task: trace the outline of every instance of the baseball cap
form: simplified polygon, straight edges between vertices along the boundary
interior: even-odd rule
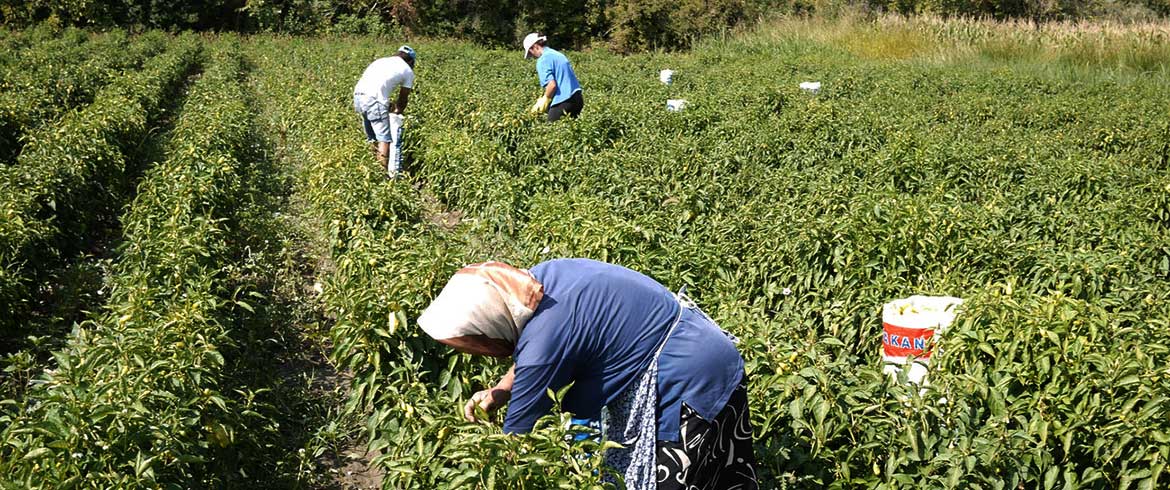
[[[398,48],[398,52],[401,52],[407,55],[412,61],[416,61],[416,53],[409,45],[404,45]]]
[[[532,46],[538,42],[545,41],[547,40],[547,37],[534,32],[529,34],[523,39],[524,56],[526,60],[530,57],[529,50]]]

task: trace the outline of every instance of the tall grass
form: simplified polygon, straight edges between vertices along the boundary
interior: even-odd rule
[[[1008,63],[1024,65],[1043,65],[1050,69],[1084,69],[1128,74],[1166,76],[1170,67],[1170,21],[1150,21],[1134,23],[1121,23],[1114,21],[1091,21],[1038,23],[1025,20],[1005,21],[965,18],[878,16],[845,15],[834,19],[781,18],[761,25],[741,39],[747,43],[768,43],[783,39],[804,39],[841,49],[861,59],[919,61],[949,63]]]

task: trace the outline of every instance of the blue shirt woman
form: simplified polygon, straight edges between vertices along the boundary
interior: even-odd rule
[[[419,325],[434,338],[463,352],[514,357],[514,366],[495,387],[476,393],[464,408],[465,417],[473,421],[475,406],[491,411],[508,402],[504,431],[512,433],[530,432],[538,418],[548,413],[553,403],[546,393],[572,384],[561,407],[581,418],[599,418],[602,407],[609,407],[610,425],[606,437],[626,447],[607,451],[607,463],[625,475],[626,488],[643,490],[669,488],[676,483],[708,488],[756,488],[743,361],[731,338],[681,293],[677,295],[645,275],[623,267],[587,259],[558,259],[536,265],[530,272],[500,263],[477,264],[460,270],[418,320]]]
[[[587,259],[562,259],[541,263],[530,270],[544,286],[544,299],[521,334],[514,353],[515,379],[503,429],[508,432],[527,432],[552,406],[545,389],[559,390],[570,382],[574,383],[563,402],[563,408],[581,418],[598,418],[602,407],[614,401],[649,365],[653,354],[682,310],[682,316],[662,351],[658,373],[658,440],[677,441],[679,436],[679,411],[683,401],[709,420],[721,410],[742,379],[743,361],[730,340],[717,326],[696,310],[681,307],[674,294],[653,279],[626,268]]]

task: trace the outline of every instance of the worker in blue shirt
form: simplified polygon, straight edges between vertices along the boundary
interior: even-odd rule
[[[676,294],[647,276],[627,268],[588,259],[559,259],[542,263],[526,271],[497,261],[467,266],[457,272],[418,320],[418,325],[431,337],[462,352],[513,358],[513,366],[495,386],[476,393],[464,408],[465,418],[474,422],[476,407],[490,412],[508,404],[503,431],[516,434],[531,431],[538,418],[549,413],[553,403],[546,393],[572,384],[561,406],[576,418],[598,420],[603,406],[609,411],[605,438],[625,447],[606,450],[606,463],[624,476],[625,487],[632,490],[655,490],[680,488],[757,489],[744,363],[735,346],[735,339],[723,331],[682,292]]]
[[[548,122],[556,121],[566,114],[573,118],[578,117],[584,105],[581,87],[567,57],[546,45],[548,37],[535,33],[530,33],[525,37],[523,44],[526,59],[533,57],[537,59],[536,66],[539,79],[543,92],[530,111],[538,114],[547,111]]]

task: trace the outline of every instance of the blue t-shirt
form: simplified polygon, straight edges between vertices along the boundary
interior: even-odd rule
[[[541,55],[537,60],[537,73],[542,87],[546,87],[550,80],[556,80],[556,91],[549,105],[555,105],[566,101],[576,92],[582,90],[567,58],[560,52],[548,47],[544,47]]]
[[[679,326],[667,341],[659,361],[658,386],[658,440],[679,440],[679,414],[683,401],[708,421],[715,418],[741,380],[744,361],[724,333],[697,311],[680,307],[672,292],[645,275],[623,267],[586,259],[559,259],[539,264],[530,270],[544,286],[544,298],[522,332],[514,352],[515,379],[503,430],[513,433],[530,431],[538,418],[548,413],[552,404],[545,391],[550,388],[556,391],[572,382],[573,386],[566,394],[562,408],[580,418],[598,419],[602,408],[640,378],[676,318],[680,318]]]

